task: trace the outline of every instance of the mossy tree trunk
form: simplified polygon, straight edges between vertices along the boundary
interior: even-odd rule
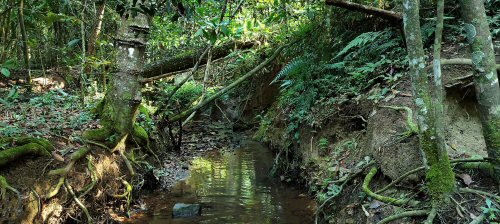
[[[139,80],[141,79],[140,75],[145,59],[145,51],[147,38],[149,29],[147,16],[139,13],[136,17],[128,16],[128,19],[123,18],[122,24],[115,41],[115,45],[118,49],[117,62],[118,67],[117,72],[110,77],[109,87],[100,109],[101,124],[103,128],[98,130],[87,132],[85,137],[96,140],[104,140],[112,135],[116,136],[118,140],[126,136],[135,136],[147,141],[147,136],[138,135],[137,133],[144,134],[140,127],[135,127],[135,121],[142,98],[141,91],[142,85]]]
[[[411,0],[404,0],[404,27],[409,58],[409,65],[415,103],[417,107],[417,115],[419,127],[419,135],[420,147],[423,153],[427,168],[426,175],[427,183],[429,191],[435,201],[440,202],[455,191],[455,179],[444,144],[444,134],[441,129],[436,128],[436,124],[442,124],[438,119],[445,119],[436,108],[435,104],[443,103],[438,101],[433,102],[432,91],[432,87],[425,72],[425,59],[421,34],[419,12],[419,1]],[[442,88],[440,85],[435,88]]]
[[[498,76],[496,68],[494,48],[492,41],[492,37],[486,15],[484,5],[484,1],[480,0],[460,0],[460,4],[462,12],[462,16],[465,21],[465,27],[472,54],[472,60],[475,72],[475,86],[485,141],[487,149],[488,155],[493,161],[494,169],[494,173],[500,173],[500,90],[498,82]],[[495,178],[500,181],[498,174]]]

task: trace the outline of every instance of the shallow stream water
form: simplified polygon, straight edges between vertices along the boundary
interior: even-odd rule
[[[249,141],[244,141],[240,148],[226,152],[214,152],[204,157],[193,159],[190,176],[176,185],[171,192],[153,196],[148,200],[150,211],[138,223],[229,223],[257,223],[261,224],[274,223],[292,224],[312,223],[315,204],[313,200],[295,187],[281,183],[278,179],[269,176],[269,172],[273,162],[273,157],[270,151],[264,146],[257,142]],[[172,219],[172,208],[175,203],[196,203],[202,205],[201,217],[185,218]]]

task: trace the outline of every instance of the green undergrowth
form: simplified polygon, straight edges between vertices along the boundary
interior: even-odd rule
[[[90,112],[92,105],[88,104],[82,105],[79,96],[73,95],[60,89],[58,90],[53,90],[33,96],[28,100],[23,99],[27,97],[22,94],[9,94],[9,99],[12,104],[8,107],[6,103],[2,103],[0,110],[0,136],[10,136],[29,135],[39,137],[46,137],[50,135],[64,135],[69,130],[83,130],[90,126],[93,118]],[[16,90],[16,87],[11,88]]]

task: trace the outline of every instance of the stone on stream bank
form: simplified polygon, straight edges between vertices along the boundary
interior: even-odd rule
[[[197,216],[201,214],[201,206],[198,204],[192,204],[176,203],[173,208],[172,212],[173,214],[173,218],[185,218],[190,217]]]

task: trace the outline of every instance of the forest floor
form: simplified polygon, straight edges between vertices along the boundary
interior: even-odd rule
[[[0,174],[6,178],[10,185],[22,193],[22,203],[23,215],[17,212],[20,204],[14,194],[9,194],[6,201],[0,202],[0,222],[9,222],[13,220],[26,223],[36,222],[51,223],[63,223],[69,220],[84,220],[85,218],[80,209],[66,191],[61,191],[53,198],[46,200],[42,197],[53,190],[58,182],[59,176],[49,174],[49,171],[67,166],[72,154],[88,144],[80,137],[84,131],[99,128],[99,121],[92,114],[93,103],[83,103],[78,92],[67,92],[61,89],[41,91],[27,95],[22,89],[8,87],[4,82],[0,92],[3,96],[0,109],[0,137],[19,136],[38,137],[48,139],[55,147],[51,157],[26,156],[6,166],[0,168]],[[208,151],[217,149],[228,150],[238,145],[239,138],[233,135],[231,126],[220,122],[194,121],[183,129],[183,144],[179,152],[157,148],[156,153],[161,157],[161,164],[147,160],[141,162],[139,157],[134,165],[140,176],[130,182],[134,189],[134,201],[111,197],[124,191],[120,180],[127,174],[120,158],[99,147],[91,146],[91,151],[86,159],[79,160],[67,177],[77,195],[82,195],[86,187],[91,184],[94,176],[88,164],[92,163],[98,178],[97,185],[89,195],[84,195],[80,199],[87,207],[91,215],[98,222],[123,220],[127,216],[146,208],[142,206],[140,198],[136,194],[145,190],[168,190],[178,181],[187,177],[189,173],[190,161],[195,157],[204,155]],[[0,145],[0,150],[16,145],[15,145]],[[99,102],[93,98],[92,102]]]

